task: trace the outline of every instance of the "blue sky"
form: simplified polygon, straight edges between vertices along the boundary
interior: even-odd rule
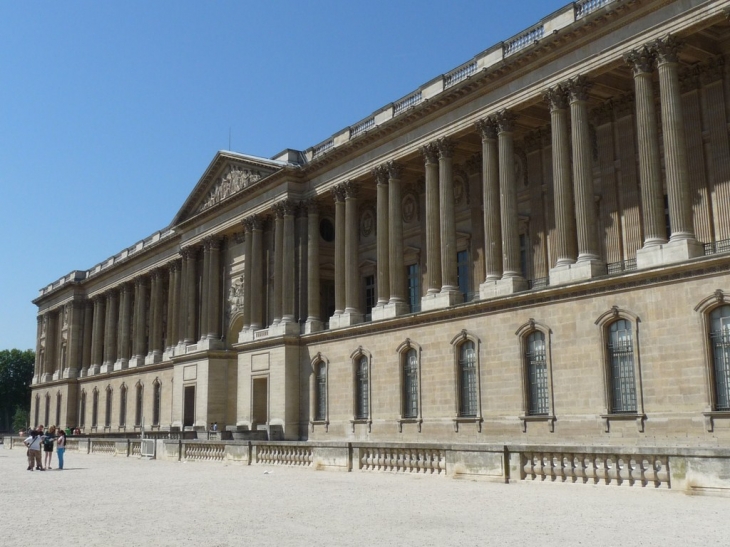
[[[481,51],[537,22],[568,2],[549,0],[434,2],[430,0],[308,1],[128,1],[120,2],[0,2],[0,229],[4,233],[0,274],[0,348],[35,348],[36,308],[31,302],[40,288],[75,269],[86,269],[168,225],[218,149],[228,149],[230,129],[232,150],[271,158],[285,148],[306,149],[464,62]]]

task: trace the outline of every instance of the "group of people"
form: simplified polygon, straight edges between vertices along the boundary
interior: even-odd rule
[[[63,471],[64,463],[64,455],[66,447],[66,443],[67,431],[53,425],[46,430],[42,424],[29,431],[27,438],[23,441],[27,448],[28,465],[27,470],[29,471],[38,470],[43,471],[47,469],[51,469],[53,449],[55,443],[58,460],[58,469]]]

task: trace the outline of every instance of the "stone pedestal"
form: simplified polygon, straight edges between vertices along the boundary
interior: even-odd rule
[[[463,303],[463,294],[457,290],[450,290],[424,296],[421,300],[421,307],[422,311],[426,311],[447,308],[454,305]]]
[[[281,321],[276,325],[272,325],[269,329],[269,336],[287,336],[298,335],[301,333],[301,329],[299,323],[292,321]]]
[[[410,306],[404,302],[389,302],[381,306],[376,306],[372,311],[372,320],[377,321],[394,318],[403,315],[410,313]]]
[[[162,361],[169,361],[175,354],[175,347],[170,347],[165,350],[162,355]]]
[[[130,358],[128,365],[129,368],[137,368],[145,365],[145,358],[141,356],[137,356]]]
[[[487,280],[479,286],[480,300],[484,300],[497,297],[504,296],[527,290],[528,286],[527,281],[521,277],[513,277],[494,280]]]
[[[363,322],[364,318],[363,314],[355,312],[350,312],[346,311],[339,314],[335,315],[330,318],[330,329],[342,328],[352,326]]]
[[[643,269],[681,262],[704,255],[704,249],[702,244],[693,239],[685,239],[683,240],[671,241],[665,244],[655,245],[642,248],[637,250],[636,257],[637,269]]]
[[[324,326],[323,322],[319,320],[313,319],[308,319],[304,325],[304,334],[308,334],[316,332],[323,330]]]
[[[114,371],[125,370],[128,368],[128,360],[126,359],[118,359],[114,364],[113,369]]]
[[[162,361],[162,354],[158,352],[153,352],[148,354],[145,358],[145,364],[148,365],[154,364],[158,363]]]
[[[206,338],[198,341],[196,345],[198,351],[225,349],[225,343],[218,338]]]
[[[43,373],[45,374],[42,374],[40,379],[40,383],[44,383],[49,382],[52,380],[52,374],[48,373]]]
[[[242,330],[239,334],[238,339],[238,343],[243,343],[250,342],[254,340],[254,333],[257,331],[251,328]]]
[[[606,264],[597,260],[587,260],[569,264],[558,265],[549,271],[549,282],[550,286],[554,286],[568,284],[587,280],[604,275],[606,275]]]
[[[109,363],[105,363],[101,365],[99,373],[103,374],[112,372],[114,369],[114,364],[110,362]]]
[[[52,376],[52,378],[54,381],[58,380],[62,377],[60,371],[55,371]]]
[[[74,368],[68,368],[64,370],[63,374],[63,378],[65,379],[69,379],[76,378],[78,375],[78,370]]]
[[[87,375],[90,376],[98,375],[100,372],[100,366],[98,365],[92,365],[90,366],[89,366],[87,371]]]

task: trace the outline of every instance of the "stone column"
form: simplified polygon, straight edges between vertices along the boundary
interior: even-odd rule
[[[98,374],[103,361],[105,318],[106,299],[104,295],[97,295],[93,297],[93,304],[94,308],[93,313],[92,345],[91,354],[91,364],[88,370],[88,375]]]
[[[185,271],[186,275],[185,280],[185,331],[184,344],[193,344],[197,338],[198,305],[197,292],[197,248],[192,247],[188,247],[183,250],[183,258],[185,265]]]
[[[389,224],[388,211],[389,203],[388,172],[386,167],[382,165],[374,168],[372,174],[377,183],[377,225],[376,229],[377,235],[377,304],[372,313],[374,320],[382,318],[382,308],[388,303],[390,294],[390,265],[389,242]]]
[[[119,341],[117,353],[118,357],[114,367],[115,370],[123,370],[128,367],[130,355],[130,336],[132,288],[129,283],[124,283],[120,289],[121,299],[120,308]]]
[[[134,323],[133,355],[130,359],[130,368],[144,365],[147,351],[147,280],[143,275],[135,279]]]
[[[168,266],[168,311],[166,341],[166,351],[170,352],[179,339],[179,322],[180,288],[180,272],[181,266],[179,260],[175,260]]]
[[[80,372],[80,377],[85,377],[88,373],[88,368],[91,364],[91,353],[93,329],[93,300],[86,298],[84,305],[84,318],[83,331],[82,354],[81,362],[82,366]]]
[[[495,117],[489,117],[477,122],[476,126],[482,137],[482,168],[483,190],[483,208],[486,284],[480,285],[480,294],[481,299],[494,296],[491,291],[493,284],[502,277],[502,241],[500,207],[499,168],[499,159],[497,141],[497,123]]]
[[[208,339],[216,342],[216,347],[220,347],[222,334],[221,329],[221,285],[220,256],[223,240],[219,237],[213,236],[206,241],[209,249],[209,277],[207,293],[208,299],[208,319],[207,324],[208,328],[207,335]]]
[[[118,293],[114,288],[106,293],[107,302],[106,307],[105,332],[104,345],[104,361],[101,368],[101,373],[112,372],[117,357],[116,353],[117,351]]]
[[[273,205],[274,223],[274,269],[273,292],[272,296],[273,304],[273,317],[272,326],[278,325],[281,320],[282,314],[283,263],[284,213],[284,207],[282,203],[277,203]]]
[[[345,308],[339,319],[339,327],[349,326],[363,321],[363,316],[359,307],[359,291],[360,287],[358,250],[359,234],[358,201],[359,186],[355,181],[348,181],[344,183],[345,193]]]
[[[262,328],[263,319],[262,315],[263,309],[263,266],[262,262],[263,248],[262,241],[263,223],[263,219],[256,215],[250,217],[252,241],[251,244],[251,287],[250,292],[251,308],[251,323],[250,330],[254,331]]]
[[[643,260],[636,266],[645,267],[654,264],[664,264],[686,260],[704,254],[703,246],[696,241],[692,215],[692,203],[687,162],[687,155],[681,101],[681,94],[678,73],[678,54],[681,44],[674,36],[669,35],[655,41],[652,46],[656,56],[659,76],[666,182],[668,194],[671,234],[669,243],[662,248],[660,256],[654,255],[654,261]],[[648,258],[645,254],[642,258]]]
[[[44,370],[43,382],[52,381],[57,367],[58,355],[57,349],[58,331],[58,311],[52,311],[46,313],[47,319]]]
[[[550,285],[555,284],[553,270],[559,270],[575,263],[576,259],[576,237],[575,214],[572,185],[571,181],[570,148],[568,133],[568,119],[567,110],[568,104],[565,87],[558,85],[545,92],[545,99],[550,103],[552,146],[553,186],[556,231],[554,257],[556,259],[554,268],[550,272]]]
[[[588,91],[592,84],[584,76],[580,75],[568,81],[566,87],[569,93],[572,124],[573,176],[577,226],[578,257],[577,267],[573,269],[572,280],[591,278],[606,273],[605,266],[600,256],[597,234],[596,213],[593,186],[593,154],[587,107]]]
[[[401,186],[402,166],[394,161],[390,161],[386,164],[389,180],[389,203],[388,207],[389,225],[389,277],[390,295],[386,311],[387,317],[393,317],[409,313],[410,309],[405,297],[405,270],[403,250],[403,222]]]
[[[150,338],[147,361],[151,364],[160,362],[162,360],[163,344],[162,338],[163,316],[163,272],[159,269],[152,271],[151,280],[151,298],[150,323],[149,328],[150,334]]]
[[[439,154],[439,185],[440,219],[441,266],[442,282],[441,293],[451,293],[459,289],[457,277],[456,246],[456,231],[454,215],[453,171],[452,167],[454,146],[452,141],[447,138],[439,138],[437,143]]]
[[[44,353],[42,344],[43,330],[45,319],[45,315],[38,315],[37,318],[36,352],[36,358],[34,364],[34,372],[31,384],[34,385],[41,382],[42,371],[41,367]],[[82,375],[84,374],[84,370],[82,368]]]
[[[297,206],[295,202],[291,200],[285,200],[282,204],[283,214],[282,266],[281,309],[281,323],[292,323],[294,326],[299,327],[295,319],[295,248],[295,221],[297,210]],[[298,328],[293,331],[299,333]]]
[[[335,309],[333,317],[330,320],[330,328],[337,328],[339,317],[344,311],[346,302],[345,293],[345,204],[346,194],[344,184],[336,185],[332,190],[332,193],[335,203]]]
[[[439,293],[441,286],[441,268],[440,253],[441,249],[440,232],[440,218],[438,149],[435,143],[430,143],[420,148],[425,161],[426,222],[426,242],[427,294],[422,300],[422,309],[428,309],[427,301],[432,299]]]
[[[203,258],[203,262],[200,291],[201,291],[200,306],[200,336],[199,341],[207,340],[209,315],[209,288],[211,275],[210,272],[210,253],[209,240],[206,236],[203,241],[202,248]]]
[[[68,355],[67,366],[63,372],[63,378],[67,379],[77,377],[82,366],[81,361],[83,334],[83,320],[84,307],[81,301],[75,300],[68,305],[69,316],[68,335]]]
[[[321,312],[320,291],[320,266],[319,243],[320,235],[319,224],[318,203],[314,198],[306,202],[308,227],[307,230],[307,263],[308,267],[307,274],[307,317],[305,325],[305,333],[315,332],[321,330],[323,325],[320,316]]]
[[[661,176],[661,163],[652,77],[654,57],[650,50],[645,46],[624,54],[624,59],[633,69],[635,89],[637,138],[640,172],[640,182],[644,237],[643,248],[666,244],[664,214],[663,190]]]
[[[181,258],[180,265],[180,272],[178,290],[179,303],[178,308],[177,341],[177,345],[181,347],[180,351],[184,352],[184,347],[187,330],[187,296],[188,262],[186,255],[190,249],[180,249]]]
[[[243,300],[242,314],[243,318],[242,332],[250,330],[251,324],[251,282],[252,241],[252,220],[248,218],[243,221],[244,235],[244,265],[242,278]]]

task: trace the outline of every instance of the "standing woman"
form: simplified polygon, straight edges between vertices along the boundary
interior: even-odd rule
[[[63,470],[64,464],[64,457],[66,446],[66,431],[59,429],[59,435],[57,439],[57,454],[59,465],[59,470]]]
[[[44,462],[43,466],[47,469],[51,469],[52,457],[56,428],[53,424],[46,433],[43,438]]]

